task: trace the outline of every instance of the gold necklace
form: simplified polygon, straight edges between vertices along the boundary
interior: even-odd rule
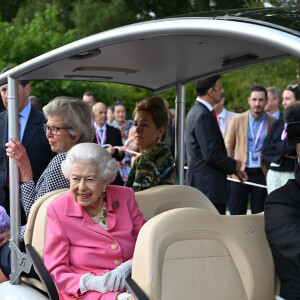
[[[96,215],[90,214],[89,214],[90,216],[97,224],[100,223],[102,214],[103,202],[103,196],[101,196],[99,205],[98,210]]]

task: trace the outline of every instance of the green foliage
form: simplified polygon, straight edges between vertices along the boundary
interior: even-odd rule
[[[75,26],[79,31],[81,37],[87,36],[96,33],[113,28],[132,23],[136,22],[136,15],[134,11],[130,9],[129,1],[121,0],[105,1],[83,0],[79,0],[74,4],[74,8],[70,18],[74,22]]]
[[[4,22],[9,22],[14,18],[18,11],[23,0],[13,0],[7,1],[3,0],[1,1],[0,10],[0,20]]]
[[[85,36],[98,32],[138,21],[146,20],[198,11],[244,7],[262,6],[264,2],[259,0],[216,0],[212,1],[204,0],[183,1],[179,0],[93,0],[33,0],[29,1],[11,0],[0,6],[0,13],[3,20],[0,24],[0,70],[8,65],[16,65],[56,48]],[[298,82],[300,66],[299,60],[295,59],[252,67],[222,75],[223,83],[229,103],[227,107],[231,110],[238,111],[244,111],[248,109],[247,98],[251,85],[260,84],[267,86],[275,85],[282,90],[286,85]],[[92,90],[96,93],[101,101],[109,105],[117,100],[126,101],[129,119],[136,102],[153,94],[149,90],[118,84],[71,81],[37,81],[32,83],[32,93],[41,98],[44,105],[57,96],[66,95],[81,98],[85,91]],[[196,97],[194,83],[186,85],[186,112],[193,105]],[[175,107],[176,90],[172,89],[159,95],[169,102],[171,108]],[[300,1],[268,0],[271,5],[292,5]]]
[[[70,15],[73,9],[73,1],[67,0],[20,0],[19,8],[16,15],[15,22],[19,27],[23,25],[34,18],[36,13],[43,13],[50,6],[55,6],[59,13],[57,16],[57,20],[64,25],[66,29],[73,29],[74,25],[71,20]],[[18,0],[13,0],[16,1]]]
[[[255,85],[262,85],[266,87],[273,86],[277,86],[282,92],[288,84],[299,83],[299,59],[291,59],[283,61],[256,66],[231,72],[223,75],[223,84],[228,102],[228,108],[233,111],[240,112],[244,111],[248,109],[248,105],[247,101],[251,87]]]
[[[69,30],[66,35],[64,26],[58,21],[59,12],[57,6],[48,6],[44,13],[37,12],[31,21],[25,21],[24,25],[20,26],[17,26],[15,20],[12,23],[0,22],[0,32],[1,36],[0,41],[0,50],[1,54],[0,61],[0,68],[12,64],[16,65],[63,45],[77,39],[76,30]]]

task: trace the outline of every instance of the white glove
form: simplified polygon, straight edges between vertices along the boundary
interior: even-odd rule
[[[85,293],[87,291],[95,291],[99,292],[103,294],[108,292],[109,291],[107,287],[105,286],[104,281],[104,276],[95,276],[90,273],[87,273],[81,277],[79,284],[80,291],[81,293]]]
[[[131,273],[132,265],[132,260],[128,260],[113,270],[103,275],[104,281],[104,286],[109,290],[107,291],[112,291],[116,292],[121,290],[125,288],[125,280],[129,275]]]

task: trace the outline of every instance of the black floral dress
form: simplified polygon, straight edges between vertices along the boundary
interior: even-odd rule
[[[160,144],[155,147],[146,151],[136,158],[130,172],[126,182],[125,181],[125,186],[133,188],[135,192],[147,189],[155,186],[167,184],[171,184],[173,185],[178,184],[178,181],[176,173],[175,166],[169,147],[163,144]]]

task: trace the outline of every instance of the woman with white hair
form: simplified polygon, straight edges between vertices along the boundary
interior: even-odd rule
[[[70,191],[52,203],[47,208],[47,224],[44,259],[45,264],[56,285],[61,299],[72,299],[79,297],[85,299],[127,299],[128,294],[124,292],[126,277],[131,273],[132,257],[138,233],[144,223],[144,219],[135,200],[133,189],[125,187],[109,185],[114,179],[118,170],[118,164],[105,149],[95,143],[83,143],[75,146],[68,152],[66,160],[62,162],[62,172],[70,181]]]
[[[91,109],[86,103],[81,100],[69,97],[62,96],[56,98],[47,104],[43,109],[47,122],[44,126],[46,136],[53,152],[58,153],[51,161],[39,179],[36,185],[33,180],[32,169],[25,149],[21,142],[12,137],[7,145],[7,156],[12,158],[20,169],[20,201],[22,204],[27,218],[31,207],[36,200],[45,194],[54,190],[69,187],[69,180],[64,177],[61,171],[61,163],[66,157],[66,152],[79,143],[93,141],[94,135],[94,130],[91,123],[92,117],[92,113]],[[0,269],[0,282],[9,279],[10,269],[10,250],[8,245],[8,241],[10,237],[10,231],[8,230],[0,234]],[[23,240],[25,230],[25,226],[21,226],[21,239]],[[21,249],[24,249],[24,244],[21,240]]]

